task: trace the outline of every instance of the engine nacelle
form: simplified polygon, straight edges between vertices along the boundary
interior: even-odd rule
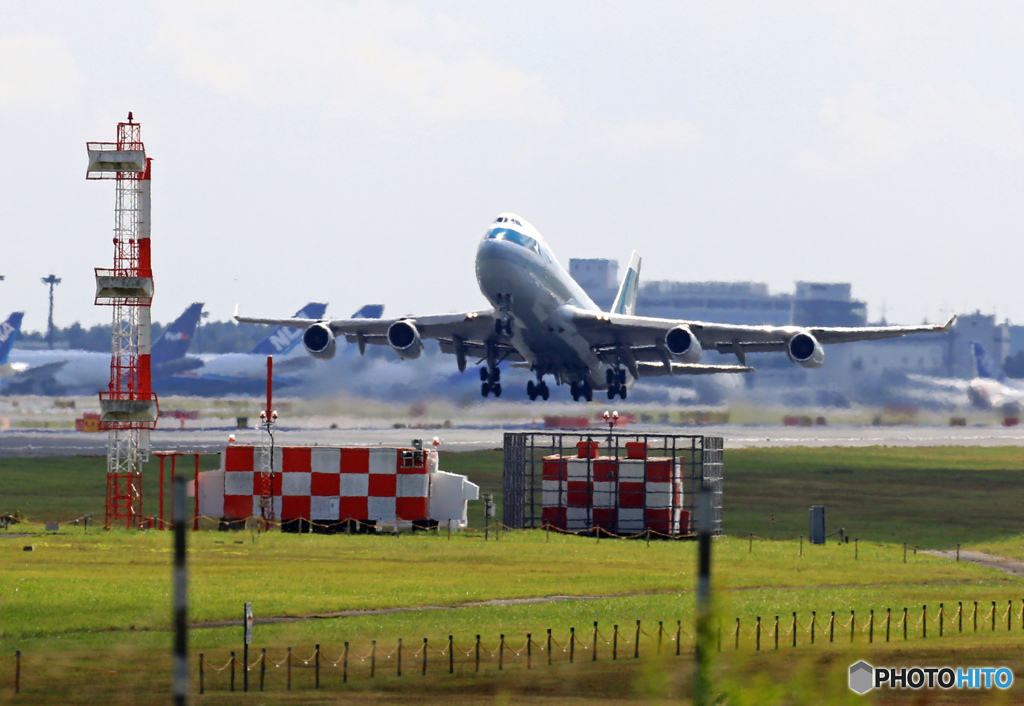
[[[424,345],[418,331],[413,322],[406,320],[401,320],[393,323],[389,328],[387,334],[388,342],[396,353],[403,359],[414,359],[419,357],[423,350]]]
[[[669,330],[665,336],[665,345],[669,353],[676,359],[686,363],[698,363],[702,356],[702,348],[697,338],[687,326],[678,326]]]
[[[313,357],[324,360],[329,360],[335,356],[337,348],[336,339],[329,326],[323,323],[318,323],[312,325],[305,329],[302,340],[307,352]]]
[[[820,368],[824,362],[824,350],[820,343],[808,331],[801,331],[790,338],[787,343],[786,350],[788,356],[791,361],[805,368]]]

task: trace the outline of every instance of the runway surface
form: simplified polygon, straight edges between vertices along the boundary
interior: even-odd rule
[[[723,436],[726,449],[759,447],[962,446],[1024,446],[1024,427],[866,426],[836,426],[798,427],[733,425],[698,427],[636,425],[618,430],[624,433],[666,433]],[[504,432],[536,430],[527,426],[467,426],[445,429],[422,429],[382,427],[318,428],[291,428],[284,426],[275,433],[275,445],[409,445],[414,438],[428,442],[435,436],[439,437],[444,450],[455,452],[502,447]],[[106,454],[107,434],[36,430],[10,430],[0,432],[0,457],[102,456]],[[254,429],[223,428],[152,431],[152,451],[217,452],[224,448],[233,433],[238,444],[261,444],[261,432]],[[592,432],[596,437],[606,433],[604,429],[594,428]],[[565,430],[577,433],[583,430]]]

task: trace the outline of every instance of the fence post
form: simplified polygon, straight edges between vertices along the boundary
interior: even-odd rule
[[[869,644],[873,643],[873,637],[874,615],[874,611],[875,610],[871,609],[869,619]]]
[[[679,656],[681,652],[681,620],[677,620],[676,646],[676,656]]]
[[[347,683],[348,660],[349,656],[349,642],[346,641],[344,644],[343,663],[343,683]]]
[[[855,560],[859,560],[859,538],[855,538]]]
[[[800,535],[799,550],[799,554],[801,558],[803,555],[803,537],[804,536]]]
[[[662,644],[663,622],[660,619],[658,623],[659,627],[657,641],[656,654],[660,656],[661,652]]]
[[[779,643],[779,617],[778,615],[775,616],[774,633],[774,649],[778,651]]]
[[[923,604],[922,620],[922,624],[923,632],[922,637],[925,638],[927,637],[927,606]]]
[[[398,638],[397,653],[397,677],[401,677],[402,673],[402,638]]]
[[[958,601],[958,632],[962,634],[962,624],[963,614],[962,605],[962,601]]]
[[[480,659],[480,636],[479,634],[476,635],[475,652],[475,671],[479,673]]]
[[[886,623],[886,642],[888,643],[890,640],[891,611],[891,608],[887,608]]]
[[[756,620],[756,626],[755,630],[756,640],[756,651],[760,650],[761,623],[761,617],[757,615]]]
[[[850,626],[851,630],[850,637],[850,642],[853,643],[854,641],[855,627],[855,614],[854,610],[851,610],[851,617]]]
[[[944,633],[944,603],[940,602],[939,621],[939,636],[942,637]]]
[[[639,656],[639,645],[641,626],[641,621],[638,619],[636,622],[636,629],[634,645],[634,659],[637,659]],[[648,534],[650,531],[648,529]]]
[[[1012,599],[1008,600],[1007,623],[1007,627],[1008,633],[1011,629],[1012,613]]]
[[[831,611],[831,614],[829,626],[829,641],[830,643],[834,642],[834,635],[835,615],[835,611]]]
[[[614,625],[613,642],[613,661],[617,660],[617,646],[619,630],[618,629],[618,624]],[[549,631],[549,639],[550,637],[550,629]],[[550,657],[549,662],[550,664]]]
[[[907,607],[904,607],[903,612],[903,636],[905,641],[907,640],[908,632],[908,611]]]
[[[978,602],[974,600],[973,628],[975,633],[977,632],[978,628]]]
[[[991,618],[992,632],[996,631],[995,630],[996,614],[996,601],[992,601],[992,620]]]
[[[597,661],[597,652],[598,630],[598,622],[594,620],[594,631],[592,645],[592,661]]]
[[[959,564],[960,558],[960,550],[961,544],[957,543],[956,556],[956,560]]]
[[[749,533],[749,539],[748,554],[752,553],[752,545],[753,533]]]
[[[811,635],[810,639],[812,646],[815,641],[816,617],[816,611],[812,611],[812,619],[810,629],[811,627]]]
[[[292,684],[292,648],[288,646],[287,651],[286,661],[287,681],[287,690],[290,691]],[[371,675],[372,677],[372,670]]]
[[[499,655],[499,670],[503,670],[503,658],[505,642],[505,638],[504,634],[500,634]]]
[[[793,614],[792,631],[792,645],[795,649],[796,645],[797,625],[797,615],[794,610]]]
[[[260,678],[259,689],[262,693],[264,689],[265,678],[266,658],[266,648],[262,648],[261,653],[261,659]]]
[[[204,684],[204,652],[199,652],[199,693],[203,695],[205,691]],[[17,692],[17,680],[19,669],[16,673],[16,694]],[[20,651],[17,655],[20,657]],[[18,660],[20,668],[20,659]]]
[[[315,665],[314,667],[315,671],[315,688],[320,689],[320,645],[318,642],[315,646],[315,655],[314,653]]]
[[[903,544],[903,563],[906,563],[907,555],[907,545],[905,541]]]
[[[233,692],[235,691],[235,664],[236,660],[234,650],[230,654],[230,691]]]
[[[424,637],[423,640],[422,673],[421,671],[421,676],[425,676],[427,669],[427,660],[428,642],[428,638]]]
[[[569,651],[569,660],[570,664],[574,663],[574,656],[575,634],[575,628],[571,626],[570,630]]]
[[[454,655],[453,640],[453,636],[450,634],[448,637],[448,645],[449,667],[449,673],[453,675],[454,669]]]
[[[527,633],[527,670],[531,669],[532,663],[532,633]]]
[[[734,650],[738,650],[739,643],[740,627],[740,619],[739,617],[736,618],[735,639]]]

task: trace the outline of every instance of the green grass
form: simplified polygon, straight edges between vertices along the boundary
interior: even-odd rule
[[[516,650],[529,632],[541,643],[548,627],[563,644],[571,626],[588,646],[595,620],[606,638],[615,623],[630,641],[637,619],[653,635],[660,619],[671,634],[678,619],[692,633],[695,543],[600,540],[535,532],[505,533],[486,542],[476,531],[461,535],[344,536],[190,532],[190,621],[237,619],[244,601],[252,601],[258,618],[311,616],[345,610],[399,608],[406,611],[256,625],[256,644],[279,662],[290,645],[304,658],[320,643],[327,659],[336,660],[349,641],[353,681],[343,688],[335,670],[324,674],[325,694],[314,693],[309,669],[295,669],[297,692],[284,693],[282,667],[268,673],[270,690],[259,703],[330,703],[344,690],[346,700],[373,704],[428,697],[450,701],[566,703],[672,699],[687,695],[689,659],[676,662],[654,659],[655,638],[642,637],[642,660],[608,663],[610,646],[599,643],[600,662],[591,665],[589,650],[577,647],[577,665],[566,665],[567,653],[558,652],[550,669],[539,655],[527,674],[522,654],[497,671],[497,657],[486,658],[478,676],[461,656],[454,679],[440,669],[445,658],[431,652],[431,673],[421,678],[419,657],[412,656],[425,638],[440,649],[451,633],[464,650],[479,632],[488,655],[503,632]],[[715,594],[725,642],[716,683],[736,703],[841,701],[850,697],[842,677],[848,664],[861,656],[913,663],[1004,664],[1024,672],[1024,631],[1016,617],[1008,634],[1002,614],[1009,599],[1019,611],[1024,588],[1020,579],[996,571],[910,552],[904,564],[902,544],[943,547],[962,541],[974,548],[1024,559],[1024,541],[1009,486],[1024,470],[1024,451],[1017,449],[876,449],[727,450],[725,523],[730,536],[714,542]],[[33,524],[29,538],[0,533],[0,700],[10,699],[12,650],[24,650],[24,703],[128,703],[167,701],[171,535],[158,532],[101,531],[70,527],[48,534]],[[103,515],[103,459],[44,459],[2,462],[0,512],[22,509],[34,520],[65,519],[90,511]],[[794,611],[806,627],[814,610],[822,627],[833,609],[842,625],[854,609],[858,628],[851,648],[848,627],[829,645],[819,630],[815,647],[801,630],[798,649],[754,653],[753,625],[763,617],[762,649],[771,648],[770,628],[777,614],[785,631]],[[994,599],[999,607],[996,631],[952,636],[950,622],[940,644],[934,621],[925,640],[916,624],[926,603],[933,618],[940,602],[952,614],[958,600],[986,615]],[[500,492],[500,451],[443,455],[442,468],[469,475],[486,492]],[[218,666],[240,647],[240,627],[191,629],[190,645]],[[826,504],[830,531],[842,523],[860,544],[800,545],[795,536],[806,531],[808,506]],[[869,646],[862,627],[874,609],[879,642],[886,607],[897,617],[910,608],[909,641]],[[400,636],[408,649],[404,677],[396,679],[394,659],[380,661],[378,679],[369,681],[363,657],[375,638],[382,653],[393,651]],[[236,703],[223,674],[208,673],[209,703]],[[553,595],[576,596],[554,603],[464,606],[468,602]],[[787,541],[746,540],[747,533],[770,536],[770,512],[776,512],[776,536]],[[741,649],[731,653],[731,631],[741,618]],[[147,507],[155,513],[156,486],[147,486]],[[470,523],[481,526],[478,502]]]

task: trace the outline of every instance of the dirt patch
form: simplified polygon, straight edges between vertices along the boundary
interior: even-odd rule
[[[1024,562],[974,551],[960,549],[959,554],[960,561],[965,561],[989,568],[993,568],[1011,575],[1024,577]],[[957,550],[921,550],[924,553],[943,558],[957,560]]]

